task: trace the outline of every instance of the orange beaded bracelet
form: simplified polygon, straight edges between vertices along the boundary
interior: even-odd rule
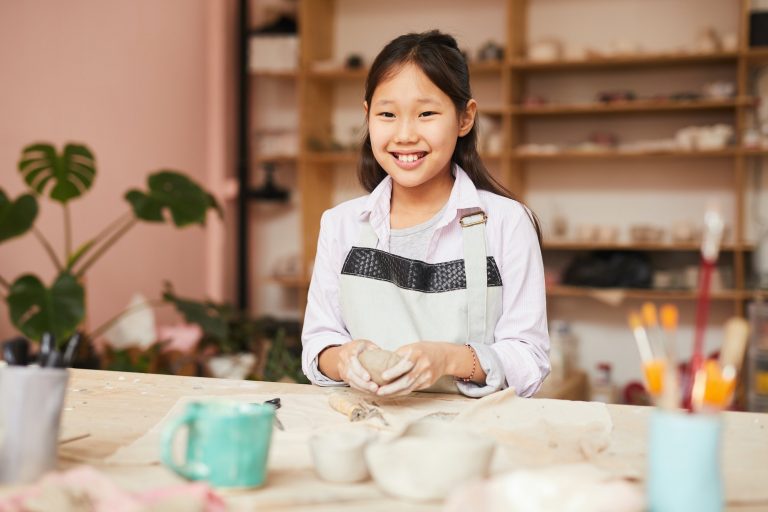
[[[473,363],[472,370],[469,377],[463,378],[458,379],[464,382],[468,382],[472,381],[475,375],[476,370],[478,362],[476,354],[473,348],[468,344],[464,344],[469,350],[471,354],[473,359]]]

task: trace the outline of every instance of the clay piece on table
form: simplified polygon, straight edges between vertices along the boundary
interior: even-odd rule
[[[389,382],[382,378],[382,373],[388,369],[396,365],[402,358],[397,354],[390,351],[377,349],[363,351],[358,357],[362,365],[369,373],[373,381],[378,385],[383,385]]]

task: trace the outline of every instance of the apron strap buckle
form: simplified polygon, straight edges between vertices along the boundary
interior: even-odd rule
[[[462,216],[459,221],[461,226],[465,228],[476,225],[486,223],[487,219],[487,215],[484,211],[476,212]]]

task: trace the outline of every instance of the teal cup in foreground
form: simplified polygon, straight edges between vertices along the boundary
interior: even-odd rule
[[[650,424],[649,456],[648,467],[648,490],[649,508],[651,512],[683,511],[718,512],[722,510],[724,501],[720,465],[720,457],[722,422],[719,415],[709,414],[690,414],[657,410],[652,413]]]
[[[163,431],[161,458],[164,464],[181,476],[191,480],[203,480],[215,487],[226,488],[248,488],[261,486],[265,480],[275,412],[271,405],[263,404],[210,401],[212,402],[194,402],[188,405],[183,415],[172,420]],[[188,429],[186,448],[186,461],[180,464],[175,460],[173,450],[175,437],[184,426]]]

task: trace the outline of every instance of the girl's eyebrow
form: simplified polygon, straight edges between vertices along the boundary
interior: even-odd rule
[[[439,104],[439,101],[432,98],[426,97],[418,98],[415,101],[420,104]],[[390,105],[395,104],[395,100],[382,99],[375,102],[374,105],[378,107]]]

